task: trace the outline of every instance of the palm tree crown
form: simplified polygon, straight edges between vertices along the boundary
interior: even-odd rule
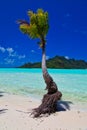
[[[48,32],[49,27],[48,18],[48,13],[43,11],[42,9],[38,9],[36,13],[35,13],[32,11],[28,11],[28,15],[30,19],[30,22],[28,22],[24,20],[18,20],[18,22],[20,25],[20,29],[23,33],[28,35],[29,36],[31,37],[29,38],[36,39],[34,38],[39,38],[40,40],[39,45],[40,43],[40,48],[42,46],[42,42],[40,41],[45,40],[46,36]],[[44,42],[45,44],[45,41]]]

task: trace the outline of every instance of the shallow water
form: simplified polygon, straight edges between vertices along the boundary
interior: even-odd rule
[[[0,69],[0,91],[4,91],[9,93],[21,95],[30,96],[37,98],[41,98],[45,92],[45,84],[42,76],[42,72],[41,69]],[[62,92],[63,96],[62,99],[66,101],[72,101],[70,102],[75,103],[87,108],[87,70],[67,69],[49,69],[49,72],[54,79],[54,80],[57,84],[58,85],[58,89]]]

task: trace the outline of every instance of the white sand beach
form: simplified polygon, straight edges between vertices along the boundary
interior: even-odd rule
[[[8,94],[2,93],[0,97],[0,130],[87,130],[87,112],[85,111],[73,110],[69,110],[57,112],[46,117],[46,116],[39,118],[33,118],[31,115],[32,109],[37,107],[40,103],[42,101],[27,97],[26,97],[15,95]]]

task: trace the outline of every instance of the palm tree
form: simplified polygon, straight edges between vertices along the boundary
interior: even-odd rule
[[[56,110],[56,104],[58,99],[59,101],[62,95],[60,91],[59,93],[56,83],[53,80],[53,79],[49,74],[47,70],[46,63],[46,52],[45,54],[46,46],[46,36],[48,32],[49,28],[48,17],[48,13],[43,11],[42,9],[38,9],[36,13],[35,13],[32,11],[28,11],[28,15],[30,19],[30,23],[24,20],[18,20],[18,22],[20,25],[20,29],[23,33],[28,35],[29,36],[33,39],[38,38],[39,40],[38,45],[39,43],[39,45],[42,50],[42,67],[43,77],[46,84],[47,95],[46,93],[43,98],[42,103],[39,107],[33,110],[33,113],[35,117],[37,117],[41,115],[41,114],[50,113],[48,114],[55,112]]]

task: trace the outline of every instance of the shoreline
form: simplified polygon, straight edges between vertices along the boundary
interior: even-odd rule
[[[87,112],[85,111],[80,111],[79,109],[75,110],[71,108],[72,109],[68,110],[68,106],[66,111],[62,110],[50,115],[46,117],[46,116],[39,118],[33,118],[31,115],[32,109],[38,107],[40,105],[41,101],[34,98],[22,96],[9,94],[7,93],[0,93],[1,97],[0,95],[0,130],[86,130],[87,128]],[[63,106],[64,104],[64,100],[62,104]],[[64,106],[61,107],[64,108]]]
[[[72,102],[72,98],[71,100],[68,96],[68,98],[66,97],[62,97],[60,101],[58,101],[59,105],[58,107],[63,107],[65,108],[63,109],[70,110],[68,109],[72,110],[76,110],[84,112],[87,112],[87,106],[86,102],[80,101],[78,103],[78,99],[77,101],[73,100]],[[44,94],[45,94],[44,92],[42,96],[40,96],[33,94],[29,94],[27,95],[19,93],[14,93],[13,91],[13,93],[2,91],[0,93],[4,93],[4,96],[8,95],[6,96],[10,96],[14,97],[12,96],[16,97],[15,96],[19,98],[20,96],[20,98],[32,100],[32,103],[34,101],[39,103],[40,104]],[[62,110],[59,110],[63,108],[59,108],[58,112],[59,111],[60,111]]]

